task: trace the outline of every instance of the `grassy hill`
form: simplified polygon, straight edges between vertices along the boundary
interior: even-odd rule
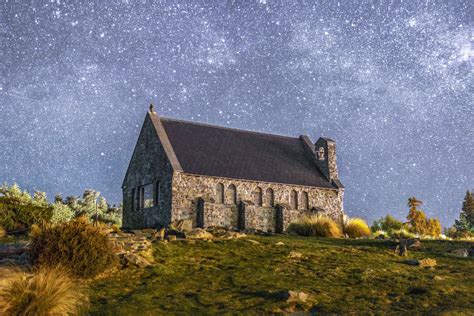
[[[98,315],[214,314],[219,313],[266,314],[285,311],[312,311],[316,313],[359,314],[382,313],[428,314],[453,313],[474,314],[474,258],[456,258],[448,253],[452,249],[473,247],[473,243],[449,241],[423,241],[423,250],[410,251],[407,258],[398,257],[391,249],[393,241],[332,239],[285,236],[264,237],[252,236],[246,239],[208,242],[204,241],[178,241],[156,244],[153,249],[156,265],[143,269],[126,269],[93,283],[90,314]],[[423,268],[402,263],[407,259],[435,258],[437,262],[436,268]],[[287,302],[285,295],[288,290],[301,291],[309,295],[307,302]],[[297,259],[297,251],[303,256]],[[285,244],[278,246],[277,241]]]

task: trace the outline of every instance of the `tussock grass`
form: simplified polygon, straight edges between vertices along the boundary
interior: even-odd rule
[[[352,218],[347,221],[347,223],[344,223],[343,228],[344,226],[344,233],[348,235],[351,238],[363,237],[367,237],[371,235],[371,231],[369,227],[365,221],[363,219],[359,218]]]
[[[0,238],[2,238],[6,236],[7,235],[7,231],[1,226],[0,227]]]
[[[390,233],[390,237],[395,238],[399,238],[406,239],[414,238],[417,236],[403,228],[398,230],[394,230]]]
[[[86,306],[88,301],[85,288],[72,279],[64,269],[58,268],[46,268],[44,267],[39,269],[31,275],[21,271],[16,271],[5,283],[0,292],[0,314],[5,316],[14,315],[77,315],[82,308]]]
[[[318,215],[304,216],[294,222],[290,223],[288,230],[290,233],[294,233],[298,235],[305,236],[330,237],[335,238],[341,237],[341,231],[338,225],[334,220],[327,216],[320,214],[316,214]]]
[[[105,233],[98,227],[94,226],[84,219],[80,218],[70,222],[45,228],[40,233],[34,234],[31,238],[31,256],[33,261],[36,265],[54,267],[59,265],[70,271],[74,276],[81,277],[93,277],[112,267],[116,261],[112,245]]]

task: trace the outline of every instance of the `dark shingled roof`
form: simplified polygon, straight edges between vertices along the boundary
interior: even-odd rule
[[[301,140],[297,138],[253,132],[165,118],[160,118],[172,147],[184,172],[194,174],[268,182],[291,184],[337,189],[338,188],[329,182],[310,159],[306,155]]]

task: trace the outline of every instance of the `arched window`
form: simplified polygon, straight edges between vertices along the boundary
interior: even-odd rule
[[[155,185],[154,200],[154,205],[157,206],[158,206],[159,202],[161,198],[160,193],[160,181],[156,181]]]
[[[227,189],[226,196],[226,203],[234,205],[237,204],[237,192],[236,187],[234,184],[230,184]]]
[[[325,151],[323,147],[320,147],[318,153],[319,160],[321,161],[325,160]]]
[[[262,189],[259,187],[257,187],[255,191],[253,193],[253,200],[254,204],[258,206],[262,206]]]
[[[293,190],[292,190],[290,194],[290,205],[291,209],[298,209],[298,195],[297,191]]]
[[[222,183],[218,183],[216,187],[216,199],[217,203],[219,203],[223,204],[224,202],[224,185]]]
[[[269,188],[268,188],[265,193],[265,201],[264,205],[268,207],[274,207],[274,193],[273,189]]]
[[[301,201],[301,205],[303,209],[308,210],[309,208],[309,201],[308,194],[305,190],[303,193],[302,191]]]

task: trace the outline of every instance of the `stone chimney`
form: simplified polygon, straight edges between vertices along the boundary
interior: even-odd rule
[[[314,150],[316,157],[316,162],[319,168],[329,181],[338,180],[338,172],[336,160],[336,145],[334,140],[328,138],[320,137],[315,144]]]

